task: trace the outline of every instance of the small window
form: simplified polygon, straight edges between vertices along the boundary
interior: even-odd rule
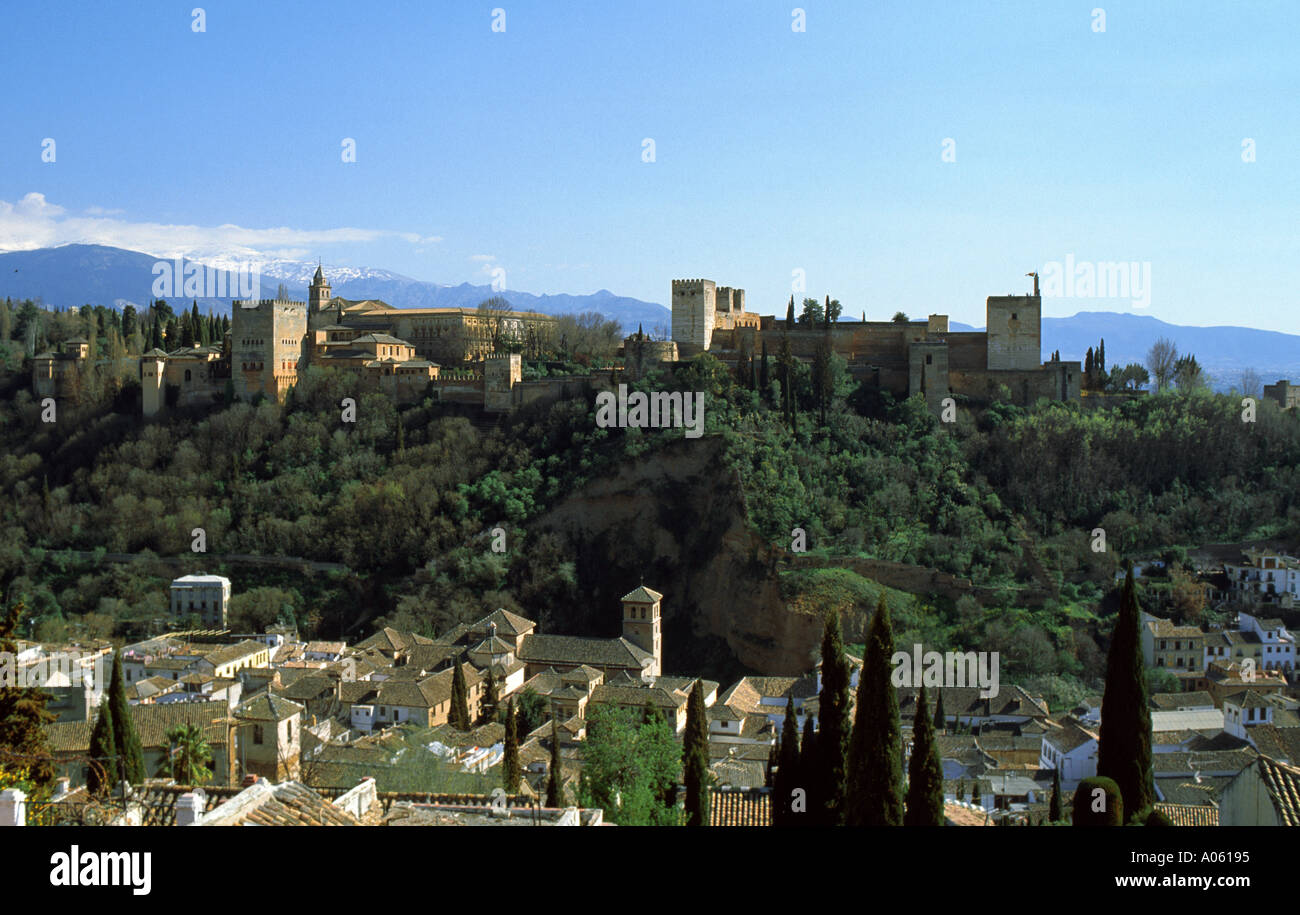
[[[1011,316],[1011,320],[1017,320],[1017,313],[1012,312]]]

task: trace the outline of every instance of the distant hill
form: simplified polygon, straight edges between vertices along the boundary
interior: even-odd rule
[[[40,299],[47,305],[61,307],[99,304],[121,308],[124,304],[148,305],[155,278],[154,265],[161,259],[139,252],[101,245],[66,245],[58,247],[0,254],[0,296]],[[495,292],[490,285],[450,285],[421,281],[382,269],[325,266],[324,271],[334,294],[351,300],[374,298],[399,307],[472,307],[498,293],[518,309],[553,314],[593,311],[620,322],[628,333],[643,325],[647,331],[660,324],[670,324],[669,308],[603,290],[583,295],[566,294],[542,295],[514,290]],[[278,283],[284,282],[293,298],[306,300],[308,283],[317,266],[313,263],[270,259],[260,262],[262,297],[274,297]],[[176,296],[176,301],[197,301],[201,311],[228,315],[233,297]],[[233,262],[218,257],[194,260],[220,269]]]

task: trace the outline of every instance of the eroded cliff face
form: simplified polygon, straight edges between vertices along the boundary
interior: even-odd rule
[[[777,577],[778,552],[748,530],[743,493],[737,475],[723,467],[721,439],[684,440],[622,465],[617,474],[589,482],[531,525],[567,538],[576,557],[580,592],[590,596],[586,606],[554,609],[569,633],[616,635],[621,631],[619,598],[642,583],[664,593],[664,673],[699,674],[726,684],[742,673],[795,675],[808,671],[821,637],[822,621],[816,614],[784,605]]]

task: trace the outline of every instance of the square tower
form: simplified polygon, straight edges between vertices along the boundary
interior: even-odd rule
[[[307,329],[307,306],[302,301],[277,300],[251,302],[235,301],[232,305],[231,341],[231,373],[235,395],[247,401],[259,393],[282,402],[289,387],[294,385],[303,366]]]
[[[231,581],[223,576],[192,574],[174,580],[171,584],[171,612],[174,619],[183,620],[192,615],[199,617],[205,627],[222,628],[227,624],[228,608],[231,597]]]
[[[1031,371],[1040,368],[1041,332],[1041,296],[1036,295],[988,297],[986,301],[987,370],[1006,370]]]
[[[717,287],[714,281],[701,279],[672,280],[671,308],[672,312],[672,339],[676,342],[683,357],[689,357],[708,350],[716,320],[716,307]]]
[[[642,585],[622,598],[623,616],[623,638],[653,655],[654,659],[650,674],[657,677],[662,673],[661,602],[663,595]]]

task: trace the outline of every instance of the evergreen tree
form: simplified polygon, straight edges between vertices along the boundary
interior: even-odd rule
[[[779,744],[779,753],[776,776],[773,786],[772,823],[776,826],[792,826],[792,817],[790,811],[792,792],[798,786],[797,782],[800,764],[799,735],[792,695],[788,695],[786,709]]]
[[[1073,800],[1072,826],[1122,826],[1124,822],[1125,803],[1120,788],[1113,779],[1099,776],[1082,779],[1076,789]]]
[[[897,697],[892,680],[893,632],[888,606],[883,588],[867,634],[863,666],[858,687],[856,717],[849,754],[849,825],[901,825],[903,818],[903,795],[900,753],[901,735]]]
[[[786,330],[793,329],[795,321],[794,306],[794,297],[792,293],[789,301],[786,319]]]
[[[485,673],[484,695],[480,709],[479,724],[489,723],[495,719],[499,697],[499,692],[495,678],[490,666]],[[400,439],[401,431],[401,425],[399,420],[398,428]]]
[[[818,789],[819,803],[817,809],[818,825],[843,825],[845,821],[846,775],[846,757],[849,741],[848,705],[851,669],[844,652],[838,611],[832,611],[826,616],[822,646],[821,680],[822,684],[819,700],[819,757],[820,777],[815,780]]]
[[[457,663],[454,668],[449,723],[458,730],[469,730],[471,723],[468,707],[468,693],[462,663]]]
[[[819,775],[819,740],[812,714],[806,714],[800,749],[798,773],[794,790],[803,790],[803,811],[792,809],[791,825],[817,825],[816,813],[820,808],[820,797],[816,781]]]
[[[91,736],[89,755],[99,765],[89,765],[87,772],[87,789],[92,794],[98,794],[110,791],[119,775],[120,765],[113,726],[113,717],[110,700],[106,695],[101,702],[98,715]]]
[[[1144,815],[1154,802],[1150,710],[1139,636],[1140,616],[1132,565],[1127,563],[1128,570],[1122,589],[1119,612],[1109,650],[1099,738],[1098,776],[1111,779],[1119,786],[1125,809],[1136,815]]]
[[[769,389],[770,381],[770,373],[766,340],[765,336],[762,343],[761,359],[759,371],[759,388],[760,392],[765,399],[770,399]]]
[[[926,691],[923,685],[919,692],[913,727],[913,742],[910,763],[904,826],[944,826],[943,775],[938,746],[932,722],[929,715]]]
[[[973,788],[971,796],[971,803],[982,807],[982,802],[979,779],[978,778],[973,781]]]
[[[710,783],[708,729],[702,682],[697,679],[688,700],[686,726],[683,738],[683,771],[684,775],[686,826],[709,826]]]
[[[150,348],[163,349],[164,343],[160,321],[155,314],[150,335]]]
[[[109,689],[109,700],[112,717],[113,732],[121,762],[120,777],[135,785],[143,784],[146,774],[141,743],[134,725],[126,695],[120,651],[115,653]]]
[[[28,769],[32,779],[38,786],[48,785],[58,774],[47,758],[50,754],[46,725],[54,721],[56,717],[45,709],[52,696],[43,690],[33,687],[0,687],[0,768],[14,762],[4,756],[6,752],[39,759],[23,758],[16,760],[17,765]],[[25,606],[23,600],[13,600],[0,618],[0,651],[14,658],[18,650],[16,639]],[[7,595],[13,577],[9,577],[0,590],[0,595]]]
[[[946,731],[946,716],[944,712],[942,697],[942,691],[940,688],[936,695],[936,705],[933,725],[937,733]]]
[[[502,767],[503,787],[507,795],[513,795],[518,793],[520,781],[520,771],[518,729],[513,697],[508,700],[505,730],[504,751],[502,761]]]
[[[560,750],[560,742],[557,720],[552,717],[551,742],[551,751],[545,805],[550,808],[554,808],[563,806],[561,781],[562,777],[562,768]]]
[[[1059,767],[1053,770],[1053,776],[1052,791],[1049,803],[1049,822],[1056,823],[1060,822],[1063,817],[1063,807],[1061,793],[1061,787]]]

